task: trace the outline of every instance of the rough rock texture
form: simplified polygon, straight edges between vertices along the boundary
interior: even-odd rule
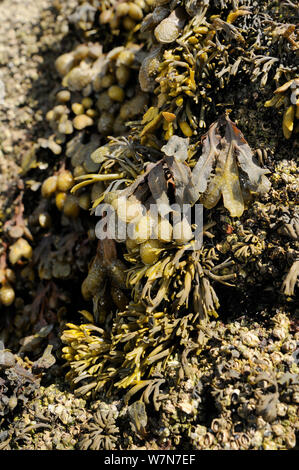
[[[34,153],[37,135],[41,135],[44,130],[44,115],[49,106],[50,98],[49,93],[53,88],[55,73],[53,62],[61,50],[61,40],[68,32],[68,24],[65,16],[60,15],[54,5],[59,3],[49,0],[5,0],[0,2],[0,15],[1,19],[0,38],[0,199],[0,211],[6,208],[11,212],[10,204],[16,193],[16,186],[23,187],[19,178],[20,164],[26,153],[30,152]],[[73,2],[68,0],[63,8],[71,8]]]

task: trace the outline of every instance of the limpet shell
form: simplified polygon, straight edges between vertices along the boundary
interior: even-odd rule
[[[177,8],[155,28],[154,33],[157,40],[161,43],[165,44],[170,43],[176,40],[184,26],[185,22],[184,8]]]

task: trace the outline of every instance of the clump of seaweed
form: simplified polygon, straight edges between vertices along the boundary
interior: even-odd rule
[[[187,137],[197,134],[206,126],[212,112],[216,112],[221,104],[219,97],[231,82],[239,86],[239,80],[248,77],[259,82],[261,87],[265,87],[271,76],[277,83],[283,75],[289,80],[293,78],[296,71],[292,64],[296,48],[295,25],[278,23],[273,19],[278,14],[274,7],[266,10],[267,6],[261,5],[261,11],[257,12],[254,4],[239,5],[221,4],[217,2],[184,2],[183,6],[170,5],[171,12],[167,15],[168,5],[157,5],[150,17],[146,17],[141,25],[141,30],[151,30],[156,41],[141,65],[139,76],[141,88],[146,91],[151,92],[156,96],[150,116],[146,113],[143,118],[143,129],[141,134],[144,140],[155,141],[153,134],[162,126],[164,137],[167,141],[172,134],[180,132]]]
[[[110,322],[109,329],[105,331],[89,324],[76,327],[71,323],[61,338],[68,345],[63,350],[64,356],[71,365],[70,375],[75,383],[82,381],[86,383],[79,388],[78,393],[88,392],[92,389],[98,390],[111,381],[118,387],[127,387],[138,383],[146,374],[159,371],[176,349],[175,343],[184,344],[196,321],[205,320],[211,315],[217,316],[219,301],[212,284],[217,281],[229,287],[236,274],[230,270],[234,263],[229,257],[217,263],[219,257],[214,247],[197,247],[191,227],[186,219],[177,220],[174,210],[170,207],[172,189],[172,199],[180,209],[186,203],[193,205],[203,196],[205,206],[211,208],[217,203],[222,193],[232,216],[241,215],[244,209],[243,199],[237,167],[237,159],[243,174],[248,176],[249,184],[243,175],[243,188],[257,192],[267,192],[270,185],[261,168],[254,162],[251,150],[240,132],[226,115],[212,125],[207,135],[203,136],[202,155],[198,157],[191,151],[195,163],[192,172],[189,165],[186,139],[174,136],[169,139],[168,144],[161,149],[164,154],[163,158],[147,166],[146,170],[124,189],[106,192],[104,200],[110,201],[115,208],[118,217],[131,226],[131,238],[125,238],[127,251],[123,255],[124,259],[134,267],[128,267],[119,286],[130,288],[132,301],[124,312],[118,312]],[[108,241],[98,242],[104,253],[97,255],[90,268],[89,274],[81,287],[86,300],[93,297],[95,320],[100,319],[94,304],[104,300],[102,287],[109,270],[108,258],[112,259],[113,243]],[[154,330],[168,332],[159,340],[148,327],[151,316],[154,320]],[[158,217],[155,224],[150,202],[154,202]],[[96,347],[98,358],[90,351],[93,343]],[[222,138],[219,128],[224,124],[226,133]],[[83,356],[80,345],[82,341],[86,343]],[[204,226],[203,234],[213,237]],[[172,223],[164,217],[172,213]],[[213,203],[206,203],[216,193]],[[234,201],[240,213],[235,214]],[[101,315],[100,323],[105,322],[105,316]],[[148,208],[144,215],[140,207]],[[93,181],[97,176],[87,175]],[[134,312],[138,308],[138,321]],[[158,368],[151,365],[158,361]],[[119,346],[124,343],[122,352]],[[147,339],[140,340],[145,334]]]
[[[278,109],[283,106],[284,108],[282,126],[284,137],[289,140],[293,132],[298,134],[298,125],[297,121],[299,118],[299,102],[297,97],[299,92],[299,78],[294,79],[290,80],[275,90],[273,98],[265,102],[264,107],[271,107],[273,106]]]
[[[294,63],[297,45],[293,2],[198,0],[173,1],[137,0],[130,2],[90,0],[79,4],[70,19],[83,42],[57,58],[55,67],[62,80],[55,92],[55,105],[45,116],[50,129],[37,144],[57,156],[42,184],[26,179],[32,191],[40,190],[41,202],[27,221],[18,216],[8,223],[7,244],[0,257],[0,299],[6,313],[1,319],[5,342],[9,338],[15,349],[36,359],[47,339],[57,351],[61,347],[54,334],[62,330],[62,356],[71,369],[66,374],[76,394],[93,398],[102,391],[126,390],[125,403],[140,396],[128,409],[133,434],[142,441],[153,424],[161,449],[181,444],[183,435],[192,448],[290,448],[294,446],[294,418],[298,385],[293,376],[297,369],[288,353],[295,348],[291,340],[274,345],[260,326],[253,332],[241,323],[226,328],[217,319],[222,299],[230,290],[247,300],[259,288],[293,308],[298,281],[298,212],[294,203],[297,189],[296,166],[292,159],[279,162],[280,140],[268,142],[265,131],[265,146],[271,148],[270,156],[258,149],[255,156],[240,130],[251,126],[244,117],[234,123],[228,115],[236,116],[240,91],[254,96],[258,106],[283,108],[282,131],[290,146],[298,128],[298,72]],[[76,446],[77,430],[53,429],[53,419],[34,423],[30,416],[18,421],[9,438],[14,447],[56,448]],[[84,428],[79,448],[114,449],[119,433],[113,408],[100,406]],[[102,203],[113,207],[119,223],[133,235],[97,242],[92,215]],[[187,221],[180,211],[185,203],[190,205],[192,215],[200,202],[203,206],[202,245],[197,245],[198,226]],[[81,285],[83,322],[70,319],[68,311],[78,299],[71,296],[69,284]],[[60,408],[54,398],[55,422],[68,423],[75,414],[68,404]],[[37,163],[34,152],[23,159],[23,177],[36,167],[45,171],[49,164]],[[283,316],[277,316],[273,335],[282,341],[285,332]],[[215,420],[207,419],[203,389],[214,405]],[[36,371],[54,359],[48,351],[35,365]],[[152,401],[160,417],[147,415],[144,406]],[[269,347],[268,367],[263,365],[265,341]],[[238,90],[231,103],[231,89]],[[262,346],[258,338],[267,336]]]
[[[113,406],[105,407],[102,403],[93,414],[92,419],[85,426],[83,430],[84,432],[79,442],[79,450],[112,450],[116,448],[116,443],[118,439],[119,430],[115,423],[115,418],[117,415],[117,409],[113,409]]]

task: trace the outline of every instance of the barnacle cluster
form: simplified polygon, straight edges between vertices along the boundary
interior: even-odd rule
[[[176,417],[181,413],[189,418],[185,421],[180,419],[181,429],[177,429],[177,439],[187,434],[195,449],[230,449],[234,450],[249,449],[288,449],[294,447],[296,441],[297,423],[295,418],[298,405],[298,365],[296,340],[290,339],[289,333],[292,326],[288,317],[280,312],[276,312],[267,328],[259,323],[250,324],[250,329],[244,319],[224,325],[219,322],[208,327],[210,337],[205,346],[206,353],[196,358],[189,356],[187,362],[189,369],[184,388],[177,395],[174,390],[169,393],[171,399],[161,393],[159,397],[160,411],[164,409],[164,427],[171,429],[178,426]],[[161,431],[161,440],[173,439],[175,432],[169,432],[169,437]],[[204,396],[210,398],[205,401]]]
[[[298,429],[298,332],[294,334],[295,324],[290,315],[275,309],[270,320],[249,321],[243,316],[225,323],[220,320],[212,320],[198,331],[197,345],[186,343],[182,359],[175,355],[162,372],[156,372],[151,379],[144,380],[127,392],[123,400],[108,400],[104,393],[88,406],[85,400],[59,388],[56,384],[36,389],[39,379],[33,375],[27,364],[26,369],[16,365],[14,355],[7,351],[3,377],[7,387],[13,379],[17,398],[7,400],[5,418],[0,436],[1,449],[113,449],[175,449],[183,445],[185,449],[243,450],[277,450],[290,449],[295,446]],[[17,386],[16,373],[23,384],[30,379],[35,383],[35,394],[29,386],[26,393],[26,407],[23,406],[24,389]],[[193,354],[199,343],[203,349],[202,354]],[[12,409],[19,409],[18,415],[13,419]],[[5,392],[2,397],[4,401],[9,393]],[[147,409],[149,403],[154,405]]]
[[[246,267],[246,286],[260,284],[262,277],[267,283],[272,292],[281,292],[291,299],[298,284],[298,269],[297,265],[298,255],[298,208],[295,195],[298,191],[297,175],[298,171],[296,163],[289,164],[286,160],[281,160],[275,167],[270,179],[272,185],[268,195],[262,196],[260,200],[254,202],[247,212],[247,219],[236,225],[232,224],[235,228],[232,234],[230,234],[218,245],[218,249],[224,253],[228,250],[233,252],[233,258],[238,264],[241,260]],[[245,272],[240,264],[240,277],[244,276]],[[284,265],[283,277],[280,269]],[[284,173],[287,165],[288,171]],[[258,265],[258,272],[255,271]]]
[[[205,328],[205,333],[198,338],[205,350],[201,355],[192,354],[192,349],[186,349],[181,361],[174,359],[166,367],[162,375],[157,374],[150,380],[142,382],[126,394],[124,402],[129,403],[137,393],[143,391],[139,399],[128,406],[128,410],[122,412],[130,416],[134,430],[133,442],[146,442],[146,435],[152,436],[152,441],[147,444],[154,449],[174,449],[184,445],[188,449],[240,450],[244,449],[267,450],[289,449],[294,447],[298,428],[296,413],[298,406],[298,353],[296,342],[291,334],[292,324],[288,316],[278,311],[273,313],[271,323],[267,325],[255,322],[248,323],[244,317],[225,324],[220,321],[211,321]],[[150,398],[157,413],[145,413],[145,408],[140,405],[149,403]]]
[[[13,447],[103,449],[113,449],[119,441],[121,419],[129,420],[132,430],[122,444],[129,449],[133,439],[144,440],[148,429],[155,430],[159,448],[178,446],[184,437],[191,448],[293,448],[298,396],[290,322],[283,314],[274,316],[275,329],[286,323],[286,335],[246,323],[229,323],[227,327],[215,318],[241,314],[240,306],[248,311],[258,288],[264,293],[267,315],[272,315],[274,302],[293,309],[299,274],[298,220],[298,168],[291,154],[298,128],[298,72],[295,63],[298,43],[293,2],[201,0],[79,1],[69,20],[77,32],[73,50],[65,51],[54,61],[59,83],[52,94],[54,103],[46,114],[47,130],[34,149],[23,157],[22,172],[27,188],[15,203],[15,216],[3,225],[7,240],[0,247],[0,305],[3,309],[1,339],[13,349],[36,360],[48,341],[59,358],[67,362],[67,377],[77,396],[92,398],[124,388],[126,408],[118,422],[119,408],[95,401],[91,418],[82,415],[81,438],[74,426],[69,433],[64,427],[73,419],[75,406],[85,406],[79,397],[72,408],[65,394],[66,404],[59,408],[58,398],[49,398],[51,416],[38,417],[35,423],[25,415],[6,436]],[[34,211],[25,213],[24,207],[27,191],[40,195]],[[150,421],[144,406],[152,401],[160,417]],[[205,395],[213,402],[212,421],[205,413]],[[48,174],[38,183],[30,179],[34,170]],[[107,238],[96,240],[100,228],[106,232]],[[196,208],[201,205],[200,221],[196,219]],[[259,113],[269,128],[259,125]],[[189,219],[183,211],[185,204],[190,208]],[[37,163],[37,151],[46,159]],[[33,435],[38,428],[41,432],[34,442]],[[32,414],[40,415],[34,403]],[[271,343],[271,333],[279,340]],[[140,399],[129,406],[132,397]],[[59,422],[56,434],[52,427]],[[265,148],[256,148],[261,141]]]
[[[47,387],[40,386],[37,391],[36,396],[31,399],[14,420],[10,420],[3,428],[0,439],[0,445],[3,450],[33,449],[38,450],[61,450],[65,449],[70,450],[75,449],[79,438],[79,427],[89,419],[90,415],[85,408],[86,401],[81,398],[74,398],[73,395],[67,392],[63,392],[54,384]]]
[[[1,421],[4,421],[4,418],[8,418],[16,407],[23,408],[28,401],[28,400],[35,396],[37,390],[39,385],[39,379],[33,375],[24,362],[20,358],[16,358],[9,350],[1,350],[0,365],[0,387],[1,391],[0,400],[0,411]]]

